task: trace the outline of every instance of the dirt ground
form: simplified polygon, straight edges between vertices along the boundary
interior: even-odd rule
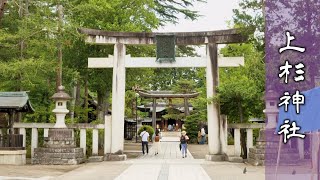
[[[59,176],[68,172],[87,165],[89,164],[73,165],[31,165],[31,159],[27,159],[27,165],[20,166],[10,165],[0,165],[0,175],[0,179],[4,178],[2,177],[1,176],[14,177],[26,177],[31,178],[50,177],[54,177]],[[140,151],[141,149],[141,144],[139,143],[136,144],[134,143],[130,144],[125,144],[124,147],[125,150],[134,151]],[[133,154],[128,156],[129,159],[137,157],[137,155]],[[103,154],[103,150],[101,153]],[[99,154],[100,156],[100,151]]]
[[[201,145],[199,144],[188,144],[188,149],[192,155],[195,159],[205,159],[205,157],[208,153],[209,152],[208,149],[208,145],[206,144]]]
[[[28,163],[29,164],[21,166],[7,165],[0,165],[0,179],[5,176],[8,177],[26,177],[30,178],[51,177],[56,177],[76,169],[81,168],[89,164],[73,165],[32,165]],[[187,146],[189,150],[195,159],[204,159],[206,154],[208,154],[208,146],[206,145],[191,144]],[[124,149],[128,151],[133,151],[133,152],[137,151],[140,152],[141,150],[141,145],[142,144],[138,143],[137,144],[133,143],[134,144],[125,144],[125,145]],[[134,158],[135,154],[128,158]],[[26,161],[30,162],[30,158]]]
[[[58,176],[75,169],[84,166],[82,165],[26,165],[22,166],[8,165],[0,165],[0,176],[20,177],[40,178],[41,177],[53,177]]]

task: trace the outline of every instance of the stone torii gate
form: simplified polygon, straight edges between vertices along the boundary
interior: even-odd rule
[[[217,44],[224,44],[245,42],[247,38],[243,36],[235,29],[199,32],[153,33],[141,32],[143,33],[127,32],[109,32],[100,30],[88,29],[83,28],[78,30],[87,36],[86,41],[87,43],[103,45],[114,44],[114,55],[107,58],[88,58],[88,68],[113,68],[112,105],[112,115],[111,120],[107,118],[106,122],[105,137],[105,154],[110,154],[115,155],[122,154],[124,141],[124,120],[125,98],[125,78],[126,68],[163,68],[202,67],[206,68],[207,97],[209,98],[216,95],[216,86],[218,86],[218,67],[235,67],[240,65],[244,65],[244,61],[243,57],[236,57],[230,58],[218,57]],[[174,40],[176,45],[206,45],[207,57],[177,57],[174,62],[166,63],[160,63],[155,61],[156,57],[132,57],[126,54],[126,45],[138,45],[155,44],[157,35],[172,35],[176,38]],[[224,132],[222,128],[223,124],[220,120],[219,109],[215,103],[208,103],[207,106],[209,155],[205,156],[207,160],[219,161],[224,160],[226,152]],[[114,159],[127,159],[122,156],[122,158],[111,158]]]

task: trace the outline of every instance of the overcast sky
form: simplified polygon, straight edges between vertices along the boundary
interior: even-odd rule
[[[232,10],[238,8],[239,0],[207,0],[207,3],[194,3],[194,7],[190,9],[198,11],[203,16],[194,21],[184,19],[184,16],[180,16],[180,20],[178,24],[174,25],[172,24],[168,24],[164,27],[157,30],[159,32],[183,32],[206,31],[229,29],[227,21],[233,20],[232,19],[233,14]],[[205,46],[196,49],[197,53],[201,56],[205,56]],[[223,47],[223,45],[219,45],[219,48]]]
[[[183,16],[181,16],[179,23],[175,25],[169,24],[162,28],[157,31],[161,32],[176,32],[185,31],[183,32],[190,31],[188,32],[197,31],[206,31],[223,29],[227,29],[228,27],[226,22],[231,20],[233,14],[232,9],[238,8],[239,0],[207,0],[207,3],[194,3],[194,7],[191,9],[194,10],[199,11],[199,14],[204,15],[195,21],[185,20]]]

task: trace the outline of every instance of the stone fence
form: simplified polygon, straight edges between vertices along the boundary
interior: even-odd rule
[[[27,146],[26,145],[26,129],[31,129],[31,157],[33,157],[35,147],[38,148],[38,129],[43,129],[43,137],[48,137],[49,129],[54,127],[54,123],[16,123],[12,126],[16,129],[19,129],[19,133],[23,135],[23,147]],[[234,123],[232,124],[228,124],[226,128],[234,130],[234,157],[240,157],[241,153],[240,133],[240,129],[246,129],[247,135],[247,152],[249,152],[249,148],[253,148],[253,129],[260,129],[265,127],[264,123],[240,124]],[[83,148],[83,153],[86,154],[86,145],[87,147],[86,138],[86,130],[92,130],[92,156],[98,156],[98,140],[99,142],[98,131],[100,129],[105,129],[105,124],[90,124],[80,123],[78,124],[71,124],[66,126],[71,129],[80,129],[80,148]],[[225,143],[227,146],[227,131],[224,131],[224,137]]]
[[[229,129],[233,129],[234,131],[234,156],[236,157],[240,157],[241,153],[240,133],[240,129],[246,129],[247,143],[246,141],[247,147],[247,153],[249,153],[249,149],[252,148],[253,148],[253,129],[261,129],[265,127],[265,123],[258,123],[246,124],[234,123],[232,124],[228,124],[227,127]],[[225,135],[226,139],[225,138],[227,144],[227,134]]]
[[[34,153],[34,149],[38,147],[38,129],[44,129],[44,133],[43,135],[44,137],[48,137],[48,133],[50,128],[54,128],[54,123],[15,123],[12,128],[19,129],[19,133],[23,135],[23,147],[27,146],[26,145],[26,129],[32,129],[31,132],[31,158],[33,157]],[[83,148],[83,152],[85,156],[86,154],[86,130],[88,129],[92,129],[92,156],[97,156],[98,154],[98,130],[100,129],[104,129],[105,125],[103,124],[90,124],[81,123],[77,124],[73,124],[67,125],[69,129],[80,129],[80,148]]]

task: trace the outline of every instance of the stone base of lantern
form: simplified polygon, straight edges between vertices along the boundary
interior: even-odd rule
[[[220,154],[222,155],[218,154],[214,154],[216,155],[210,154],[209,154],[205,156],[205,160],[208,161],[216,161],[214,162],[226,161],[227,159],[227,155],[225,154]]]
[[[109,154],[105,154],[104,159],[104,161],[123,161],[127,160],[127,155],[125,154],[115,154],[107,153]]]
[[[35,148],[34,151],[34,155],[32,159],[32,164],[37,164],[58,165],[62,165],[71,164],[69,165],[79,164],[84,162],[84,158],[83,149],[81,148],[77,148],[75,144],[74,138],[72,136],[72,129],[49,129],[49,133],[47,138],[45,138],[44,148]]]
[[[274,134],[275,130],[276,129],[261,129],[260,131],[259,138],[256,143],[255,147],[249,149],[249,155],[248,162],[253,165],[258,166],[276,166],[277,164],[277,160],[279,149],[279,144],[280,138],[281,137],[276,134]],[[296,165],[299,160],[299,153],[298,153],[297,149],[291,148],[290,146],[282,145],[280,153],[279,165]]]

